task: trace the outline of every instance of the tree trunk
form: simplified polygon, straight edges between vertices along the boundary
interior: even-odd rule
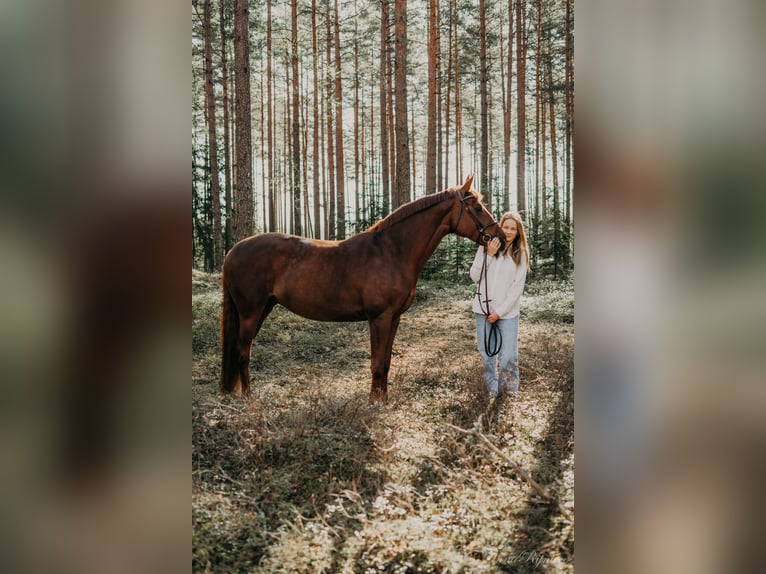
[[[450,81],[453,76],[453,35],[452,33],[453,27],[452,23],[455,17],[453,10],[454,0],[450,0],[448,11],[448,41],[447,45],[448,57],[448,65],[446,77],[446,83],[447,89],[445,105],[445,138],[444,175],[447,185],[451,183],[450,179],[449,168],[450,164],[449,160],[450,156],[450,130],[451,98],[452,82]]]
[[[437,188],[437,152],[436,148],[437,132],[437,84],[439,73],[439,0],[429,0],[428,54],[428,110],[427,143],[425,173],[425,193],[430,194],[435,192]]]
[[[456,166],[457,182],[463,182],[463,148],[462,141],[463,137],[462,114],[462,104],[460,86],[460,73],[459,42],[457,24],[457,0],[453,0],[455,8],[453,24],[454,30],[453,34],[455,55],[454,62],[455,91],[454,95],[455,101],[455,131],[456,153]]]
[[[382,209],[384,214],[388,213],[390,209],[389,199],[391,195],[390,182],[390,171],[388,117],[388,104],[390,79],[389,61],[390,9],[389,0],[382,0],[381,5],[381,50],[380,65],[381,69],[380,76],[380,134],[381,156],[382,198]]]
[[[574,115],[573,100],[573,59],[572,32],[571,28],[572,18],[572,0],[566,0],[565,33],[565,87],[566,109],[566,175],[565,188],[566,192],[565,197],[565,229],[568,236],[569,234],[571,219],[571,179],[572,175],[571,152],[572,131]],[[567,248],[567,259],[569,251]]]
[[[338,0],[335,0],[334,23],[335,69],[336,136],[337,172],[337,209],[338,213],[337,238],[341,240],[346,238],[345,186],[343,132],[342,80],[340,50],[340,42]]]
[[[319,122],[319,107],[318,96],[319,92],[318,69],[318,53],[316,19],[316,0],[312,0],[311,8],[312,28],[312,49],[313,71],[313,128],[312,132],[313,142],[313,150],[312,163],[314,210],[314,228],[313,237],[317,238],[321,237],[320,210],[320,193],[319,189],[320,183],[319,160],[319,133],[320,129]]]
[[[268,150],[267,154],[268,164],[267,176],[268,194],[269,231],[275,232],[277,228],[275,180],[274,170],[275,166],[274,153],[274,138],[275,134],[274,123],[274,119],[273,88],[272,83],[273,79],[272,68],[272,0],[266,0],[267,6],[266,40],[267,50],[267,130]]]
[[[309,146],[309,138],[308,134],[309,126],[309,100],[305,95],[302,99],[301,112],[301,148],[302,170],[302,182],[301,191],[303,207],[303,228],[305,236],[313,238],[312,216],[310,208],[310,201],[308,184],[309,178],[308,162]],[[308,82],[307,72],[304,68],[301,78],[301,93],[306,94]]]
[[[510,208],[510,191],[511,187],[510,174],[511,135],[512,81],[512,75],[513,63],[512,59],[513,51],[513,0],[508,0],[508,27],[507,60],[505,68],[507,77],[505,86],[504,111],[504,160],[503,164],[504,176],[504,200],[503,209],[506,213]]]
[[[558,278],[561,261],[559,191],[557,160],[556,131],[555,126],[555,110],[554,91],[552,69],[552,55],[548,62],[548,83],[550,91],[549,98],[549,108],[551,151],[552,172],[553,178],[553,206],[554,228],[553,248],[554,264],[554,275]],[[552,52],[549,40],[549,53]]]
[[[359,174],[360,164],[359,99],[359,45],[358,22],[359,16],[357,8],[357,1],[354,0],[354,102],[353,106],[354,112],[354,178],[355,200],[355,221],[359,222],[361,215],[360,209],[361,205]],[[362,150],[364,145],[362,141]]]
[[[223,250],[221,222],[220,189],[217,152],[216,120],[212,65],[212,37],[211,14],[211,0],[204,0],[204,37],[205,73],[205,99],[206,103],[209,146],[209,155],[211,174],[211,186],[213,229],[213,268],[219,269],[222,262]]]
[[[332,54],[333,48],[331,26],[330,1],[326,0],[326,65],[327,83],[326,87],[327,99],[326,113],[327,129],[328,161],[329,184],[328,189],[329,202],[328,213],[328,239],[336,239],[335,185],[335,165],[333,131],[333,108],[332,104],[334,97],[334,84],[332,74]]]
[[[480,190],[484,195],[487,208],[492,211],[492,194],[489,180],[488,165],[488,131],[487,66],[486,25],[486,4],[485,0],[479,0],[480,35],[480,61],[479,80],[480,102],[481,139],[480,158]]]
[[[329,207],[328,170],[326,164],[328,154],[325,153],[323,148],[320,155],[321,167],[322,207],[323,211],[323,232],[321,237],[325,239],[329,239]],[[323,144],[328,140],[325,132],[326,104],[326,97],[319,97],[320,107],[319,116],[321,119],[319,126],[320,133],[319,140]],[[315,91],[320,92],[320,84],[315,84]],[[326,68],[323,74],[322,81],[326,82]]]
[[[267,175],[266,162],[266,141],[264,107],[263,102],[265,101],[264,86],[264,80],[263,59],[259,57],[259,92],[261,105],[260,106],[260,144],[261,174],[261,193],[263,230],[268,230],[268,205],[267,186],[266,179]]]
[[[413,144],[411,147],[411,177],[413,190],[416,186],[417,175],[416,166],[416,150],[417,146]],[[411,137],[413,142],[416,140],[415,130],[414,115],[414,107],[411,103],[409,106],[410,114],[410,132],[408,137]],[[415,199],[412,196],[411,199]]]
[[[442,126],[443,122],[442,115],[442,79],[441,56],[441,19],[438,1],[437,2],[437,24],[436,28],[437,32],[436,51],[436,145],[436,190],[438,191],[445,188],[444,182],[443,161],[443,133]]]
[[[410,178],[408,126],[408,106],[406,77],[407,69],[407,0],[395,0],[395,81],[396,103],[395,125],[396,149],[396,207],[410,201]]]
[[[225,22],[225,0],[220,0],[220,7],[221,60],[223,99],[222,103],[223,107],[224,147],[224,179],[225,183],[224,187],[225,209],[224,252],[228,251],[233,244],[232,239],[232,228],[231,221],[232,215],[231,192],[231,154],[229,122],[228,71],[228,63],[226,37]]]
[[[517,203],[519,212],[526,215],[527,207],[525,186],[526,146],[526,54],[525,13],[525,0],[516,0],[517,82]]]
[[[377,163],[376,160],[375,137],[374,88],[373,90],[374,82],[374,73],[371,68],[371,76],[369,96],[369,107],[370,129],[368,138],[369,144],[369,152],[367,166],[370,172],[368,182],[370,191],[369,196],[368,210],[366,220],[373,221],[375,217],[380,210],[382,204],[379,203],[378,194],[380,190],[378,176],[375,171]],[[363,173],[367,174],[367,170],[363,169]]]
[[[236,133],[237,173],[235,195],[236,212],[235,217],[235,240],[239,240],[252,234],[254,213],[252,187],[251,140],[251,105],[250,92],[248,19],[249,15],[247,0],[236,0],[235,27],[235,73],[236,87],[235,96],[236,118]]]
[[[291,53],[292,75],[292,180],[293,214],[293,234],[302,236],[301,195],[301,169],[299,99],[298,54],[298,33],[297,0],[291,0],[291,24],[292,30]]]
[[[546,237],[547,225],[547,213],[546,186],[547,174],[545,136],[546,132],[546,113],[543,92],[543,76],[542,68],[543,64],[542,45],[542,0],[537,0],[537,37],[536,60],[536,104],[539,114],[535,129],[536,133],[535,139],[537,154],[542,161],[538,163],[537,188],[538,206],[543,237]]]

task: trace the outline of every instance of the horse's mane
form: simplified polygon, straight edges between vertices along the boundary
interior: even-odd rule
[[[436,193],[428,195],[414,201],[405,204],[401,206],[385,218],[380,220],[368,229],[368,231],[382,231],[417,213],[426,209],[444,200],[449,197],[453,197],[457,187],[453,187],[446,190]],[[481,196],[473,189],[468,192],[481,200]]]

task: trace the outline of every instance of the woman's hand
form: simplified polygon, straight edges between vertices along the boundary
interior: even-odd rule
[[[487,321],[491,324],[494,324],[499,318],[498,314],[493,312],[487,317]]]
[[[500,248],[501,244],[499,238],[495,237],[488,243],[486,249],[487,249],[487,253],[490,257],[496,254]]]

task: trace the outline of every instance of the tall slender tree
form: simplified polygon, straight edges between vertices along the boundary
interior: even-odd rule
[[[236,228],[235,239],[239,240],[250,235],[253,230],[254,207],[252,189],[251,122],[250,74],[249,61],[249,10],[247,0],[236,0],[235,19],[235,76],[236,86],[235,97],[236,119],[236,162],[237,172],[235,194],[235,224]]]
[[[510,208],[510,190],[511,184],[510,180],[511,133],[512,103],[513,45],[513,0],[508,0],[507,7],[507,25],[508,33],[506,71],[506,82],[503,101],[504,137],[504,200],[503,210],[507,212]]]
[[[335,0],[334,8],[334,37],[335,59],[335,88],[336,122],[335,130],[336,134],[337,174],[337,209],[338,213],[337,238],[343,240],[346,236],[345,178],[343,132],[342,77],[340,49],[340,35],[338,5],[338,0]]]
[[[382,208],[384,213],[389,212],[389,199],[391,195],[390,184],[390,171],[388,117],[389,85],[390,79],[389,63],[390,9],[389,0],[381,0],[381,31],[380,80],[380,135],[381,157],[382,199]]]
[[[453,19],[452,24],[454,29],[453,33],[454,49],[454,74],[455,90],[454,94],[455,116],[455,133],[456,155],[456,181],[463,181],[463,135],[462,112],[461,80],[459,43],[457,23],[457,0],[452,0],[453,4]]]
[[[518,211],[526,214],[527,206],[525,184],[526,175],[525,171],[526,163],[526,37],[525,22],[526,4],[525,0],[516,0],[516,10],[517,96],[517,204]]]
[[[205,0],[203,9],[204,19],[205,86],[206,114],[208,129],[210,171],[211,179],[212,212],[213,222],[213,265],[217,270],[221,266],[223,254],[223,241],[221,223],[220,187],[217,148],[216,111],[213,80],[212,57],[212,49],[211,0]]]
[[[552,190],[553,206],[554,230],[553,245],[554,267],[554,275],[558,277],[561,263],[560,232],[559,187],[557,157],[555,103],[553,78],[552,53],[552,49],[549,41],[549,56],[547,64],[549,95],[549,117],[550,125],[551,157],[553,184]]]
[[[224,141],[224,156],[223,160],[224,176],[225,221],[224,234],[224,251],[228,251],[232,244],[232,228],[231,221],[232,217],[231,174],[231,153],[229,124],[228,67],[228,60],[225,23],[227,0],[220,0],[220,24],[221,54],[222,86],[223,127]]]
[[[291,25],[292,30],[291,45],[292,89],[292,178],[293,204],[293,232],[297,235],[302,235],[301,198],[301,154],[299,104],[299,86],[298,45],[298,13],[297,0],[291,0]]]
[[[488,163],[488,104],[487,91],[488,87],[487,66],[487,51],[486,38],[487,34],[486,23],[486,0],[480,0],[479,5],[480,33],[480,63],[479,78],[481,131],[480,136],[481,140],[480,159],[480,187],[481,191],[484,195],[488,209],[492,210],[492,194],[489,180]]]
[[[320,122],[319,117],[319,101],[318,58],[317,31],[317,22],[316,18],[317,6],[317,0],[311,0],[312,42],[313,92],[313,126],[312,135],[313,139],[312,170],[314,226],[313,237],[317,238],[321,237],[320,210],[320,183],[319,160],[320,151],[319,144]]]
[[[453,7],[453,0],[449,0],[447,24],[448,29],[447,52],[446,94],[445,101],[445,143],[444,166],[444,172],[445,180],[449,181],[450,177],[449,169],[450,165],[450,128],[451,106],[452,84],[450,80],[453,76],[453,40],[452,31],[453,29],[452,22],[454,18]]]
[[[332,70],[332,54],[333,50],[330,1],[326,0],[326,81],[327,103],[326,107],[328,162],[329,185],[328,190],[329,201],[327,226],[329,239],[336,239],[336,209],[335,202],[336,198],[335,175],[335,158],[333,120],[334,81]]]
[[[272,0],[266,0],[267,8],[266,35],[267,59],[267,69],[266,73],[267,83],[267,154],[268,166],[266,175],[268,188],[269,231],[273,232],[277,230],[277,219],[276,208],[277,202],[275,186],[275,176],[274,171],[275,167],[274,148],[275,138],[273,88],[273,75],[272,68],[273,64],[272,29]]]
[[[360,142],[360,132],[359,109],[360,104],[359,97],[359,42],[358,23],[359,17],[357,4],[357,0],[354,0],[354,38],[353,42],[354,56],[354,98],[353,102],[354,118],[354,177],[355,199],[355,220],[359,221],[361,217],[362,198],[360,196],[360,184],[359,180],[360,158],[360,143],[363,150],[363,142]]]
[[[566,102],[565,145],[566,170],[565,183],[565,225],[566,233],[569,234],[569,229],[571,222],[571,179],[572,175],[571,148],[571,144],[573,132],[573,117],[574,113],[573,104],[573,54],[572,23],[572,0],[566,0],[565,19],[565,98]]]
[[[427,146],[425,169],[425,193],[429,194],[435,192],[437,188],[437,128],[437,110],[438,106],[437,97],[437,85],[440,72],[439,59],[439,45],[440,41],[439,30],[439,0],[429,0],[428,50],[428,107]]]
[[[408,107],[406,75],[407,71],[407,0],[395,0],[395,70],[396,112],[395,122],[396,142],[396,207],[410,201],[410,168],[408,124]]]

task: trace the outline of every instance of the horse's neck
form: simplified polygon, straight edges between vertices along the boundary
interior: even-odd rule
[[[426,263],[442,240],[449,232],[448,217],[452,209],[447,202],[441,202],[421,212],[414,214],[391,227],[386,231],[391,234],[392,238],[401,249],[402,255],[408,263],[407,267],[414,270],[415,278],[419,275]]]

